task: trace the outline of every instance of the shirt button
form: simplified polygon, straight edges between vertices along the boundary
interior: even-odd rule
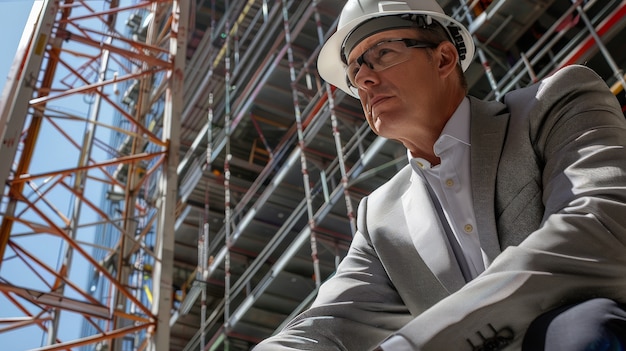
[[[472,232],[473,230],[473,226],[470,224],[466,224],[464,227],[465,232],[468,233]]]
[[[416,163],[420,168],[424,168],[424,164],[418,161],[416,161]]]
[[[454,185],[454,181],[452,179],[448,179],[445,181],[445,185],[448,187],[452,187]]]

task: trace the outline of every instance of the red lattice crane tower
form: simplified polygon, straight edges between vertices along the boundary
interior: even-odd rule
[[[168,0],[47,0],[35,2],[0,101],[0,181],[4,184],[0,206],[0,341],[8,349],[17,350],[11,343],[20,340],[20,347],[41,350],[67,350],[89,345],[89,349],[108,350],[169,350],[169,322],[172,299],[173,236],[177,196],[178,135],[187,30],[189,26],[188,1]]]

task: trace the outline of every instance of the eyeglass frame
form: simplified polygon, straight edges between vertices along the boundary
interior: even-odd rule
[[[403,61],[401,60],[390,65],[375,70],[371,63],[370,63],[365,60],[365,56],[378,46],[384,43],[395,42],[403,42],[407,48],[436,48],[439,44],[419,40],[410,38],[395,38],[389,39],[382,40],[373,45],[366,50],[353,61],[349,64],[347,64],[344,70],[346,75],[347,84],[352,89],[358,89],[355,83],[352,82],[349,71],[351,66],[357,63],[360,70],[360,65],[366,64],[371,69],[376,72],[380,72],[387,69],[407,61],[408,57]],[[358,71],[353,75],[356,78]]]

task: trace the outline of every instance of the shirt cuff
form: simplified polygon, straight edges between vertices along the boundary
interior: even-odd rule
[[[399,335],[392,335],[379,346],[384,351],[412,351],[411,346],[406,339]]]

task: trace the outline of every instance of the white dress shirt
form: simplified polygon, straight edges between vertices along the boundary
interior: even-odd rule
[[[469,99],[465,98],[445,126],[440,136],[435,143],[433,148],[434,154],[442,160],[439,165],[432,166],[428,161],[422,158],[413,158],[408,151],[409,161],[414,171],[430,185],[440,203],[449,224],[464,254],[472,279],[484,271],[485,265],[478,235],[472,197],[470,173],[470,114]]]

